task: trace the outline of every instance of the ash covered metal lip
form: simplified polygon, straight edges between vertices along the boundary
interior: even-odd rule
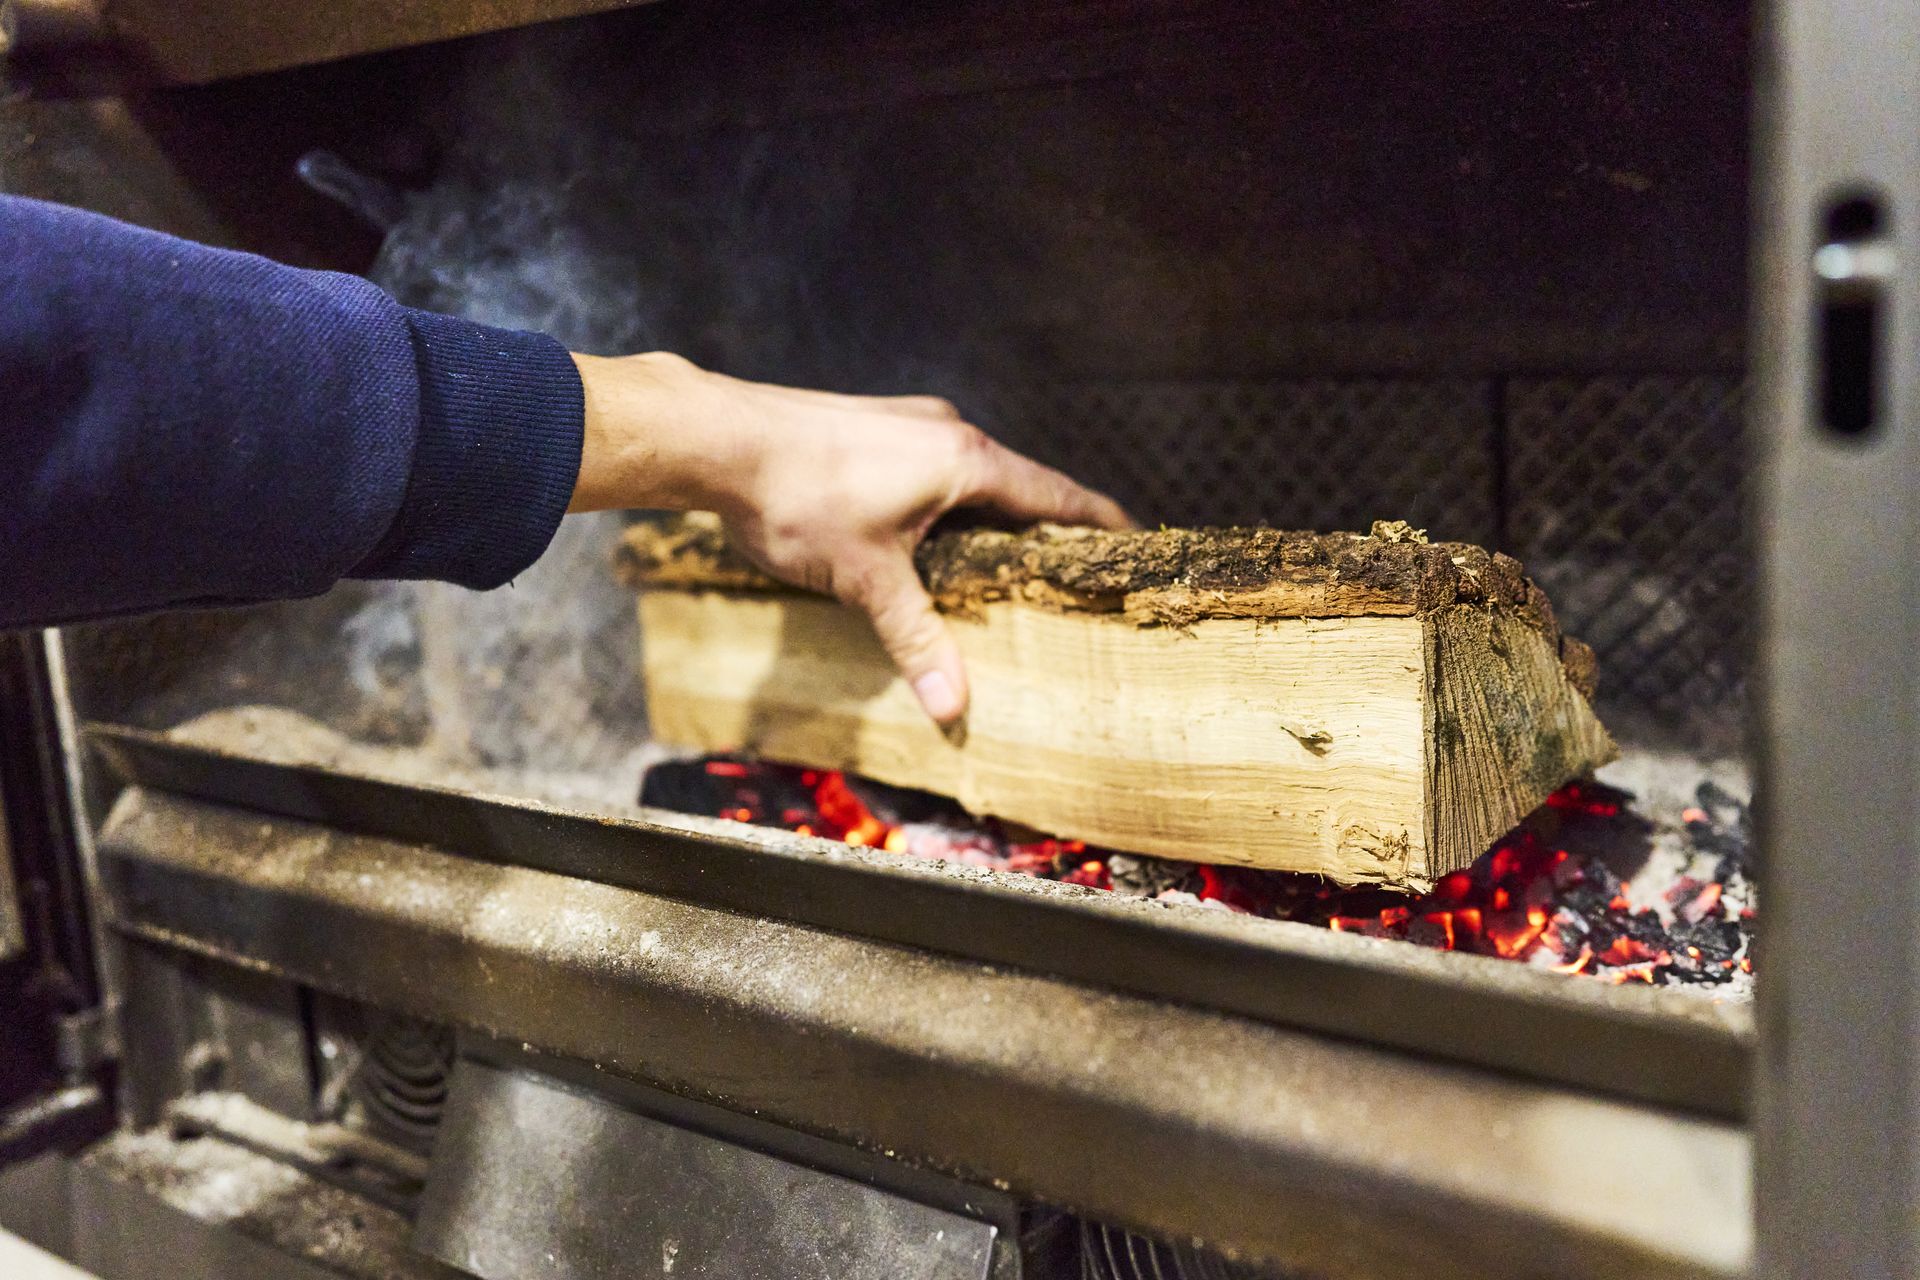
[[[1750,1010],[1655,989],[1602,986],[1487,958],[1158,903],[1116,900],[1079,887],[887,854],[733,822],[660,813],[664,822],[592,815],[526,801],[395,782],[308,765],[275,763],[120,726],[93,725],[87,739],[129,783],[225,805],[423,845],[486,862],[548,871],[702,905],[998,964],[1723,1118],[1745,1117],[1754,1032]]]
[[[100,836],[113,928],[125,935],[271,973],[384,1008],[462,1027],[569,1062],[578,1082],[616,1076],[883,1157],[1148,1233],[1321,1274],[1537,1279],[1544,1258],[1564,1277],[1744,1276],[1751,1262],[1751,1137],[1738,1126],[1050,977],[133,786],[118,798]]]

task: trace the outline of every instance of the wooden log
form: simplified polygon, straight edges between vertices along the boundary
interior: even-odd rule
[[[1173,858],[1317,873],[1343,884],[1377,884],[1416,892],[1471,861],[1560,786],[1612,758],[1615,746],[1591,710],[1592,651],[1559,632],[1546,598],[1511,558],[1461,544],[1434,544],[1397,521],[1367,535],[1290,533],[1263,529],[1109,532],[1042,526],[1018,535],[985,530],[937,536],[920,549],[919,568],[965,655],[973,694],[964,734],[943,735],[924,716],[859,613],[775,583],[730,549],[716,520],[699,516],[631,529],[618,556],[623,578],[640,591],[643,663],[654,735],[667,744],[851,771],[952,796],[970,810],[1104,846]]]

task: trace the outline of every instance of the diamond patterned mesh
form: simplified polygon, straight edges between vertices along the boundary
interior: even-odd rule
[[[1364,530],[1375,519],[1402,518],[1445,538],[1489,543],[1495,534],[1493,412],[1488,383],[1472,380],[1302,380],[1243,382],[1064,384],[990,389],[963,406],[992,434],[1112,494],[1144,522],[1177,524],[1270,524],[1281,527]]]
[[[1743,704],[1751,562],[1744,529],[1741,383],[1730,375],[1642,377],[1065,384],[990,388],[962,406],[998,437],[1110,492],[1146,522],[1364,529],[1376,518],[1404,518],[1440,537],[1504,546],[1526,563],[1552,595],[1566,628],[1595,645],[1601,660],[1603,705],[1610,718],[1632,734],[1721,749],[1735,748]]]
[[[1752,569],[1744,517],[1743,392],[1735,377],[1701,376],[1516,380],[1507,387],[1511,548],[1549,592],[1565,627],[1594,646],[1600,659],[1603,709],[1655,726],[1665,735],[1702,745],[1734,746],[1744,700]]]

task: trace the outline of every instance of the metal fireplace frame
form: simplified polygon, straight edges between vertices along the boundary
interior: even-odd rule
[[[1915,761],[1920,691],[1920,522],[1920,146],[1913,131],[1911,69],[1920,51],[1920,11],[1839,0],[1774,3],[1760,44],[1759,174],[1752,348],[1756,375],[1753,432],[1762,464],[1760,781],[1765,925],[1759,945],[1761,1043],[1756,1088],[1758,1266],[1761,1276],[1920,1274],[1920,982],[1912,920],[1920,902],[1920,761]],[[1870,336],[1874,422],[1865,436],[1841,436],[1823,422],[1824,326],[1843,286],[1865,295],[1881,319]],[[1860,229],[1864,246],[1893,256],[1855,281],[1825,280],[1814,256],[1844,230],[1827,225],[1838,202],[1865,196],[1880,203],[1880,226]]]
[[[1083,890],[894,859],[716,819],[685,830],[229,757],[121,729],[89,735],[132,786],[100,833],[101,871],[121,934],[254,968],[419,1017],[468,1026],[628,1078],[1163,1237],[1342,1274],[1359,1250],[1377,1274],[1526,1275],[1546,1256],[1574,1274],[1730,1274],[1747,1250],[1745,1134],[1723,1114],[1737,1097],[1669,1094],[1664,1107],[1602,1096],[1603,1086],[1661,1088],[1659,1080],[1528,1080],[1564,1073],[1577,1043],[1609,1056],[1590,1064],[1630,1072],[1622,1047],[1699,1085],[1746,1058],[1737,1029],[1654,1009],[1666,992],[1589,987],[1483,958],[1099,898]],[[1594,1167],[1645,1158],[1647,1176],[1609,1182]],[[565,928],[544,927],[564,901]],[[1378,1045],[1419,1043],[1418,1056]]]
[[[1920,46],[1920,11],[1841,0],[1775,0],[1759,30],[1751,437],[1761,468],[1754,541],[1763,576],[1757,632],[1764,900],[1757,1026],[1650,991],[1607,991],[1479,959],[1103,901],[1069,890],[922,867],[717,821],[664,827],[229,755],[120,727],[75,724],[58,633],[19,639],[5,669],[34,726],[25,760],[69,889],[92,899],[104,963],[68,957],[95,1009],[158,1027],[168,1008],[124,963],[127,952],[186,953],[468,1029],[946,1176],[1004,1188],[1145,1232],[1342,1274],[1503,1275],[1645,1275],[1920,1275],[1920,969],[1908,924],[1920,906],[1912,852],[1920,846],[1920,501],[1920,157],[1905,83]],[[59,1032],[69,1085],[49,1106],[0,1116],[0,1158],[98,1136],[114,1090],[112,1020],[68,1010]],[[1875,422],[1863,436],[1836,435],[1821,390],[1835,376],[1834,307],[1867,305],[1878,319],[1865,350]],[[137,1115],[165,1089],[127,1062],[118,1096]],[[1830,224],[1837,201],[1875,201],[1879,222],[1844,236]],[[17,787],[4,814],[24,831]]]

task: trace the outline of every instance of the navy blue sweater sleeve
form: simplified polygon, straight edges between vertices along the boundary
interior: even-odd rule
[[[578,471],[583,427],[582,388],[568,352],[553,340],[408,309],[359,277],[289,268],[254,256],[208,248],[61,206],[0,195],[0,627],[50,623],[184,605],[240,602],[319,594],[344,577],[436,578],[483,589],[504,584],[541,554],[564,513]]]

